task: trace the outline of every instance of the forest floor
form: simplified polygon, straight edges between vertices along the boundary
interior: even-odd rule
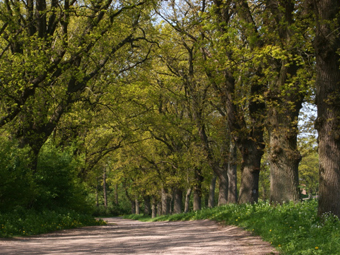
[[[265,242],[259,237],[253,236],[248,232],[234,226],[223,226],[209,220],[166,222],[142,222],[118,218],[103,218],[109,224],[105,226],[96,226],[67,230],[58,231],[53,233],[40,235],[31,237],[18,237],[10,239],[0,239],[0,254],[6,255],[29,254],[128,254],[139,254],[143,255],[152,254],[193,254],[197,255],[204,254],[232,254],[236,255],[243,254],[247,255],[272,254],[279,254],[269,243]]]

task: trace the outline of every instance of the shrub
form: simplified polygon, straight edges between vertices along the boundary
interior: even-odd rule
[[[28,167],[30,163],[30,154],[29,149],[26,148],[22,149],[18,148],[18,144],[13,141],[6,140],[0,137],[0,181],[0,211],[5,211],[12,210],[17,207],[23,206],[27,207],[33,202],[36,194],[36,187],[32,173]]]
[[[35,206],[38,208],[48,208],[50,209],[62,207],[80,211],[89,211],[90,207],[86,201],[86,190],[81,183],[77,175],[82,166],[82,162],[76,159],[71,148],[63,150],[57,148],[48,142],[42,149],[39,156],[37,171],[35,177],[38,189]]]
[[[28,210],[24,210],[19,208],[10,213],[0,213],[0,237],[26,236],[52,232],[57,230],[74,228],[83,226],[106,225],[102,220],[95,220],[92,216],[85,214],[78,213],[72,210],[62,209],[60,208],[52,211],[45,209],[41,211],[37,211],[33,209]]]

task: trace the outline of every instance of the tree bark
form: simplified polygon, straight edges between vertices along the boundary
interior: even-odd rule
[[[318,131],[319,151],[319,198],[318,215],[321,216],[325,213],[329,212],[340,217],[340,133],[339,129],[340,125],[340,109],[339,105],[340,99],[340,86],[339,88],[340,75],[339,56],[338,51],[340,47],[340,37],[339,33],[340,23],[339,13],[340,9],[340,2],[336,0],[322,0],[314,2],[314,7],[317,19],[316,34],[314,42],[314,46],[316,54],[316,70],[317,74],[316,81],[316,100],[318,111],[318,117],[316,121],[315,126]]]
[[[199,134],[203,148],[206,153],[207,160],[210,166],[213,171],[217,176],[219,180],[219,190],[218,205],[220,205],[227,204],[228,192],[228,183],[227,172],[227,168],[223,166],[221,168],[218,161],[214,156],[213,150],[210,148],[209,144],[208,137],[205,131],[205,126],[200,122],[202,122],[201,118],[197,118],[197,122],[198,122],[197,126],[199,130]]]
[[[136,208],[135,199],[132,198],[129,193],[127,189],[126,183],[124,181],[123,185],[125,192],[126,196],[130,202],[131,204],[131,214],[135,214],[136,210]]]
[[[252,141],[248,141],[248,143],[241,143],[246,146],[241,146],[241,152],[243,161],[241,168],[241,182],[239,196],[239,203],[253,203],[258,202],[258,195],[259,175],[261,163],[261,159],[263,154],[263,149],[258,149],[258,145]]]
[[[133,200],[130,200],[131,206],[131,214],[135,214],[136,212],[136,203],[135,202],[137,201]]]
[[[230,141],[230,147],[229,152],[230,152],[228,164],[228,169],[227,173],[228,179],[228,203],[237,203],[238,199],[237,192],[237,148],[234,142]]]
[[[270,22],[274,25],[269,25],[270,33],[277,34],[278,42],[265,42],[274,45],[278,45],[283,51],[287,51],[292,57],[279,60],[273,59],[272,67],[274,71],[278,73],[277,77],[270,83],[267,98],[268,113],[267,122],[267,128],[269,136],[269,141],[270,153],[269,157],[270,167],[270,201],[274,203],[281,203],[289,201],[300,201],[298,167],[301,157],[297,147],[297,136],[298,132],[297,123],[299,112],[302,107],[303,100],[306,94],[306,90],[303,86],[304,82],[293,82],[296,77],[300,67],[293,58],[298,57],[300,53],[296,52],[296,48],[294,38],[296,32],[291,29],[295,22],[294,14],[295,6],[293,1],[282,3],[276,0],[271,0],[267,5],[275,22]],[[287,86],[288,82],[292,85]]]
[[[174,209],[173,211],[175,214],[182,213],[182,202],[183,192],[181,188],[175,188],[174,191]]]
[[[106,180],[106,168],[104,168],[103,179],[103,190],[104,202],[104,206],[107,207],[107,195]]]
[[[119,204],[118,195],[118,184],[115,184],[115,189],[114,193],[115,199],[115,203],[118,207]]]
[[[208,203],[208,207],[211,208],[215,207],[215,190],[217,177],[216,174],[214,174],[211,180],[209,188],[209,194]]]
[[[151,197],[149,196],[145,196],[144,199],[144,215],[151,215]]]
[[[98,180],[98,176],[96,179],[96,205],[98,208],[99,204],[99,198],[98,194],[99,190]]]
[[[188,188],[186,193],[185,200],[185,205],[184,212],[187,213],[189,212],[190,208],[190,198],[192,190],[191,186],[190,188]]]
[[[162,202],[160,199],[157,203],[157,216],[159,216],[163,215],[162,212]]]
[[[168,190],[164,188],[162,188],[162,215],[169,215],[170,211],[170,198],[168,192]]]
[[[136,195],[135,202],[135,214],[139,215],[140,213],[140,206],[139,201],[137,196]]]
[[[152,214],[152,218],[155,218],[157,215],[157,204],[156,200],[154,196],[152,196],[151,205],[152,203],[151,208]]]
[[[278,132],[275,131],[276,125],[272,125],[269,129],[269,143],[270,151],[269,155],[270,171],[270,202],[277,203],[281,203],[291,201],[299,201],[300,199],[298,172],[298,166],[301,159],[301,155],[297,149],[297,135],[295,131],[286,130],[286,133],[283,127],[276,129]],[[289,126],[292,124],[287,123],[286,127]],[[288,117],[281,116],[286,119]]]
[[[202,185],[203,177],[200,168],[195,168],[194,177],[195,175],[195,181],[193,191],[193,209],[194,211],[201,210],[202,196]]]
[[[219,187],[218,202],[218,206],[223,205],[228,203],[228,180],[226,168],[224,169],[225,168],[218,170]]]

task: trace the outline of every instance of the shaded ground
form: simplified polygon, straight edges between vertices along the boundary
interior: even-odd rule
[[[247,232],[234,226],[222,227],[209,220],[178,222],[158,222],[148,223],[117,218],[104,218],[110,224],[106,226],[87,227],[76,229],[59,231],[51,234],[47,234],[26,238],[0,239],[0,254],[12,255],[25,254],[117,254],[193,254],[197,255],[202,254],[245,254],[249,255],[254,254],[278,254],[268,243],[263,241],[258,237],[252,236]]]

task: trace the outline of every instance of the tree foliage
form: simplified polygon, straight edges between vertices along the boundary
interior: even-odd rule
[[[5,200],[15,195],[18,204],[60,206],[62,201],[71,206],[73,199],[85,200],[86,190],[93,198],[99,184],[108,186],[109,191],[118,185],[133,207],[143,201],[146,208],[152,202],[153,208],[163,198],[174,203],[186,191],[194,193],[194,208],[206,197],[216,174],[219,180],[219,203],[236,202],[235,188],[239,178],[239,203],[255,203],[261,197],[275,203],[300,200],[299,188],[303,186],[313,193],[318,191],[317,170],[318,160],[312,124],[313,118],[303,106],[316,98],[319,114],[316,127],[321,137],[319,151],[323,156],[321,174],[324,178],[326,141],[337,141],[337,89],[329,86],[330,96],[323,90],[324,74],[328,71],[334,81],[338,74],[338,45],[339,10],[328,13],[322,1],[313,4],[309,1],[235,1],[231,0],[149,1],[59,1],[30,0],[26,2],[4,0],[0,5],[0,130],[4,143],[1,176],[10,183],[1,185],[0,198]],[[330,194],[327,185],[321,185],[320,194]],[[21,197],[12,188],[19,186],[26,195]],[[325,173],[333,174],[337,172],[335,167]],[[228,189],[235,194],[228,197]],[[329,116],[325,120],[319,113]],[[334,187],[339,183],[333,178]],[[104,171],[107,179],[102,181]]]

